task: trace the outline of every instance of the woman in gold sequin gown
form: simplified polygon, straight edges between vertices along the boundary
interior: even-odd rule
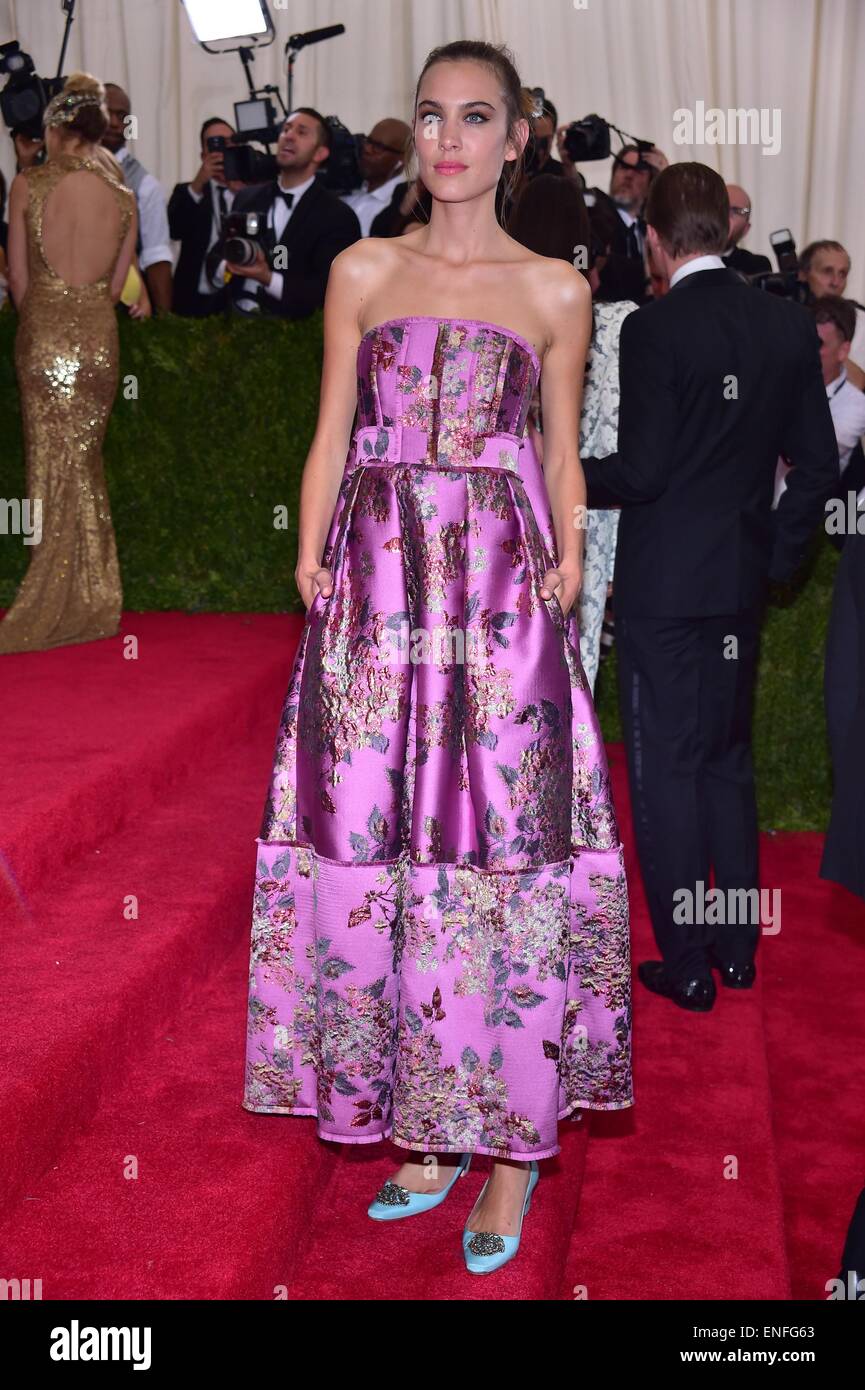
[[[136,244],[137,218],[134,195],[123,182],[119,164],[97,144],[108,121],[102,85],[89,74],[73,74],[45,111],[46,162],[18,173],[9,195],[9,286],[20,316],[14,359],[21,394],[29,519],[21,527],[33,542],[29,567],[14,602],[0,624],[0,653],[38,650],[114,636],[119,631],[122,593],[116,546],[104,476],[102,446],[118,383],[118,334],[115,310]]]

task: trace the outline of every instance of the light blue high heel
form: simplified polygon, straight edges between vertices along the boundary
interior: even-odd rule
[[[440,1191],[433,1193],[415,1193],[390,1180],[386,1181],[367,1210],[370,1217],[380,1221],[389,1221],[429,1211],[444,1201],[457,1179],[468,1171],[472,1157],[471,1153],[463,1153],[451,1179]]]
[[[519,1248],[524,1217],[530,1206],[532,1194],[539,1179],[539,1169],[537,1160],[530,1160],[530,1174],[520,1220],[517,1236],[501,1235],[494,1232],[470,1232],[469,1227],[473,1214],[481,1202],[489,1182],[488,1178],[472,1210],[463,1232],[462,1243],[467,1271],[476,1274],[487,1274],[499,1268],[515,1256]]]

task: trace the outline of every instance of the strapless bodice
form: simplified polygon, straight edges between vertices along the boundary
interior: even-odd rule
[[[503,466],[517,472],[517,456],[524,441],[528,414],[541,366],[533,346],[517,332],[487,321],[427,316],[408,316],[391,319],[368,329],[360,343],[357,356],[358,381],[357,454],[368,461],[427,462],[442,467]]]

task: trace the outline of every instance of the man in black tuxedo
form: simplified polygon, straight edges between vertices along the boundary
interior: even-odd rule
[[[236,192],[244,186],[239,183],[228,184],[224,176],[223,150],[208,150],[208,138],[220,136],[232,143],[236,132],[229,123],[215,116],[203,122],[200,133],[201,164],[193,181],[176,184],[169,201],[168,215],[171,238],[182,243],[173,279],[172,312],[183,316],[204,317],[224,311],[227,298],[226,287],[214,285],[207,274],[206,259],[208,251],[219,240],[222,216],[231,210]]]
[[[712,964],[731,988],[751,985],[759,931],[757,823],[751,749],[751,715],[760,630],[769,580],[789,581],[796,572],[838,473],[837,445],[823,383],[814,318],[801,306],[753,289],[720,260],[728,238],[729,198],[720,176],[700,163],[672,164],[653,181],[645,211],[651,254],[670,281],[669,293],[624,319],[621,332],[619,450],[607,459],[584,459],[589,506],[622,506],[614,582],[620,706],[627,754],[636,842],[656,939],[664,960],[641,964],[638,975],[647,987],[690,1009],[709,1010],[715,998]],[[777,511],[771,512],[776,463],[782,453],[796,463]],[[710,867],[725,904],[723,916],[708,895]]]
[[[237,194],[233,211],[259,212],[262,223],[257,239],[260,248],[253,264],[246,266],[224,261],[216,267],[213,277],[218,284],[223,267],[230,273],[229,294],[233,310],[302,319],[323,307],[330,266],[338,253],[362,237],[357,215],[316,177],[331,150],[331,129],[322,116],[311,108],[298,108],[285,120],[277,145],[278,178],[261,184],[248,186]]]

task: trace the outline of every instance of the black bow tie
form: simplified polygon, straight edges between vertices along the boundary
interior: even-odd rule
[[[288,192],[277,186],[276,194],[285,201],[288,208],[292,207],[294,199],[294,195],[293,192]]]

